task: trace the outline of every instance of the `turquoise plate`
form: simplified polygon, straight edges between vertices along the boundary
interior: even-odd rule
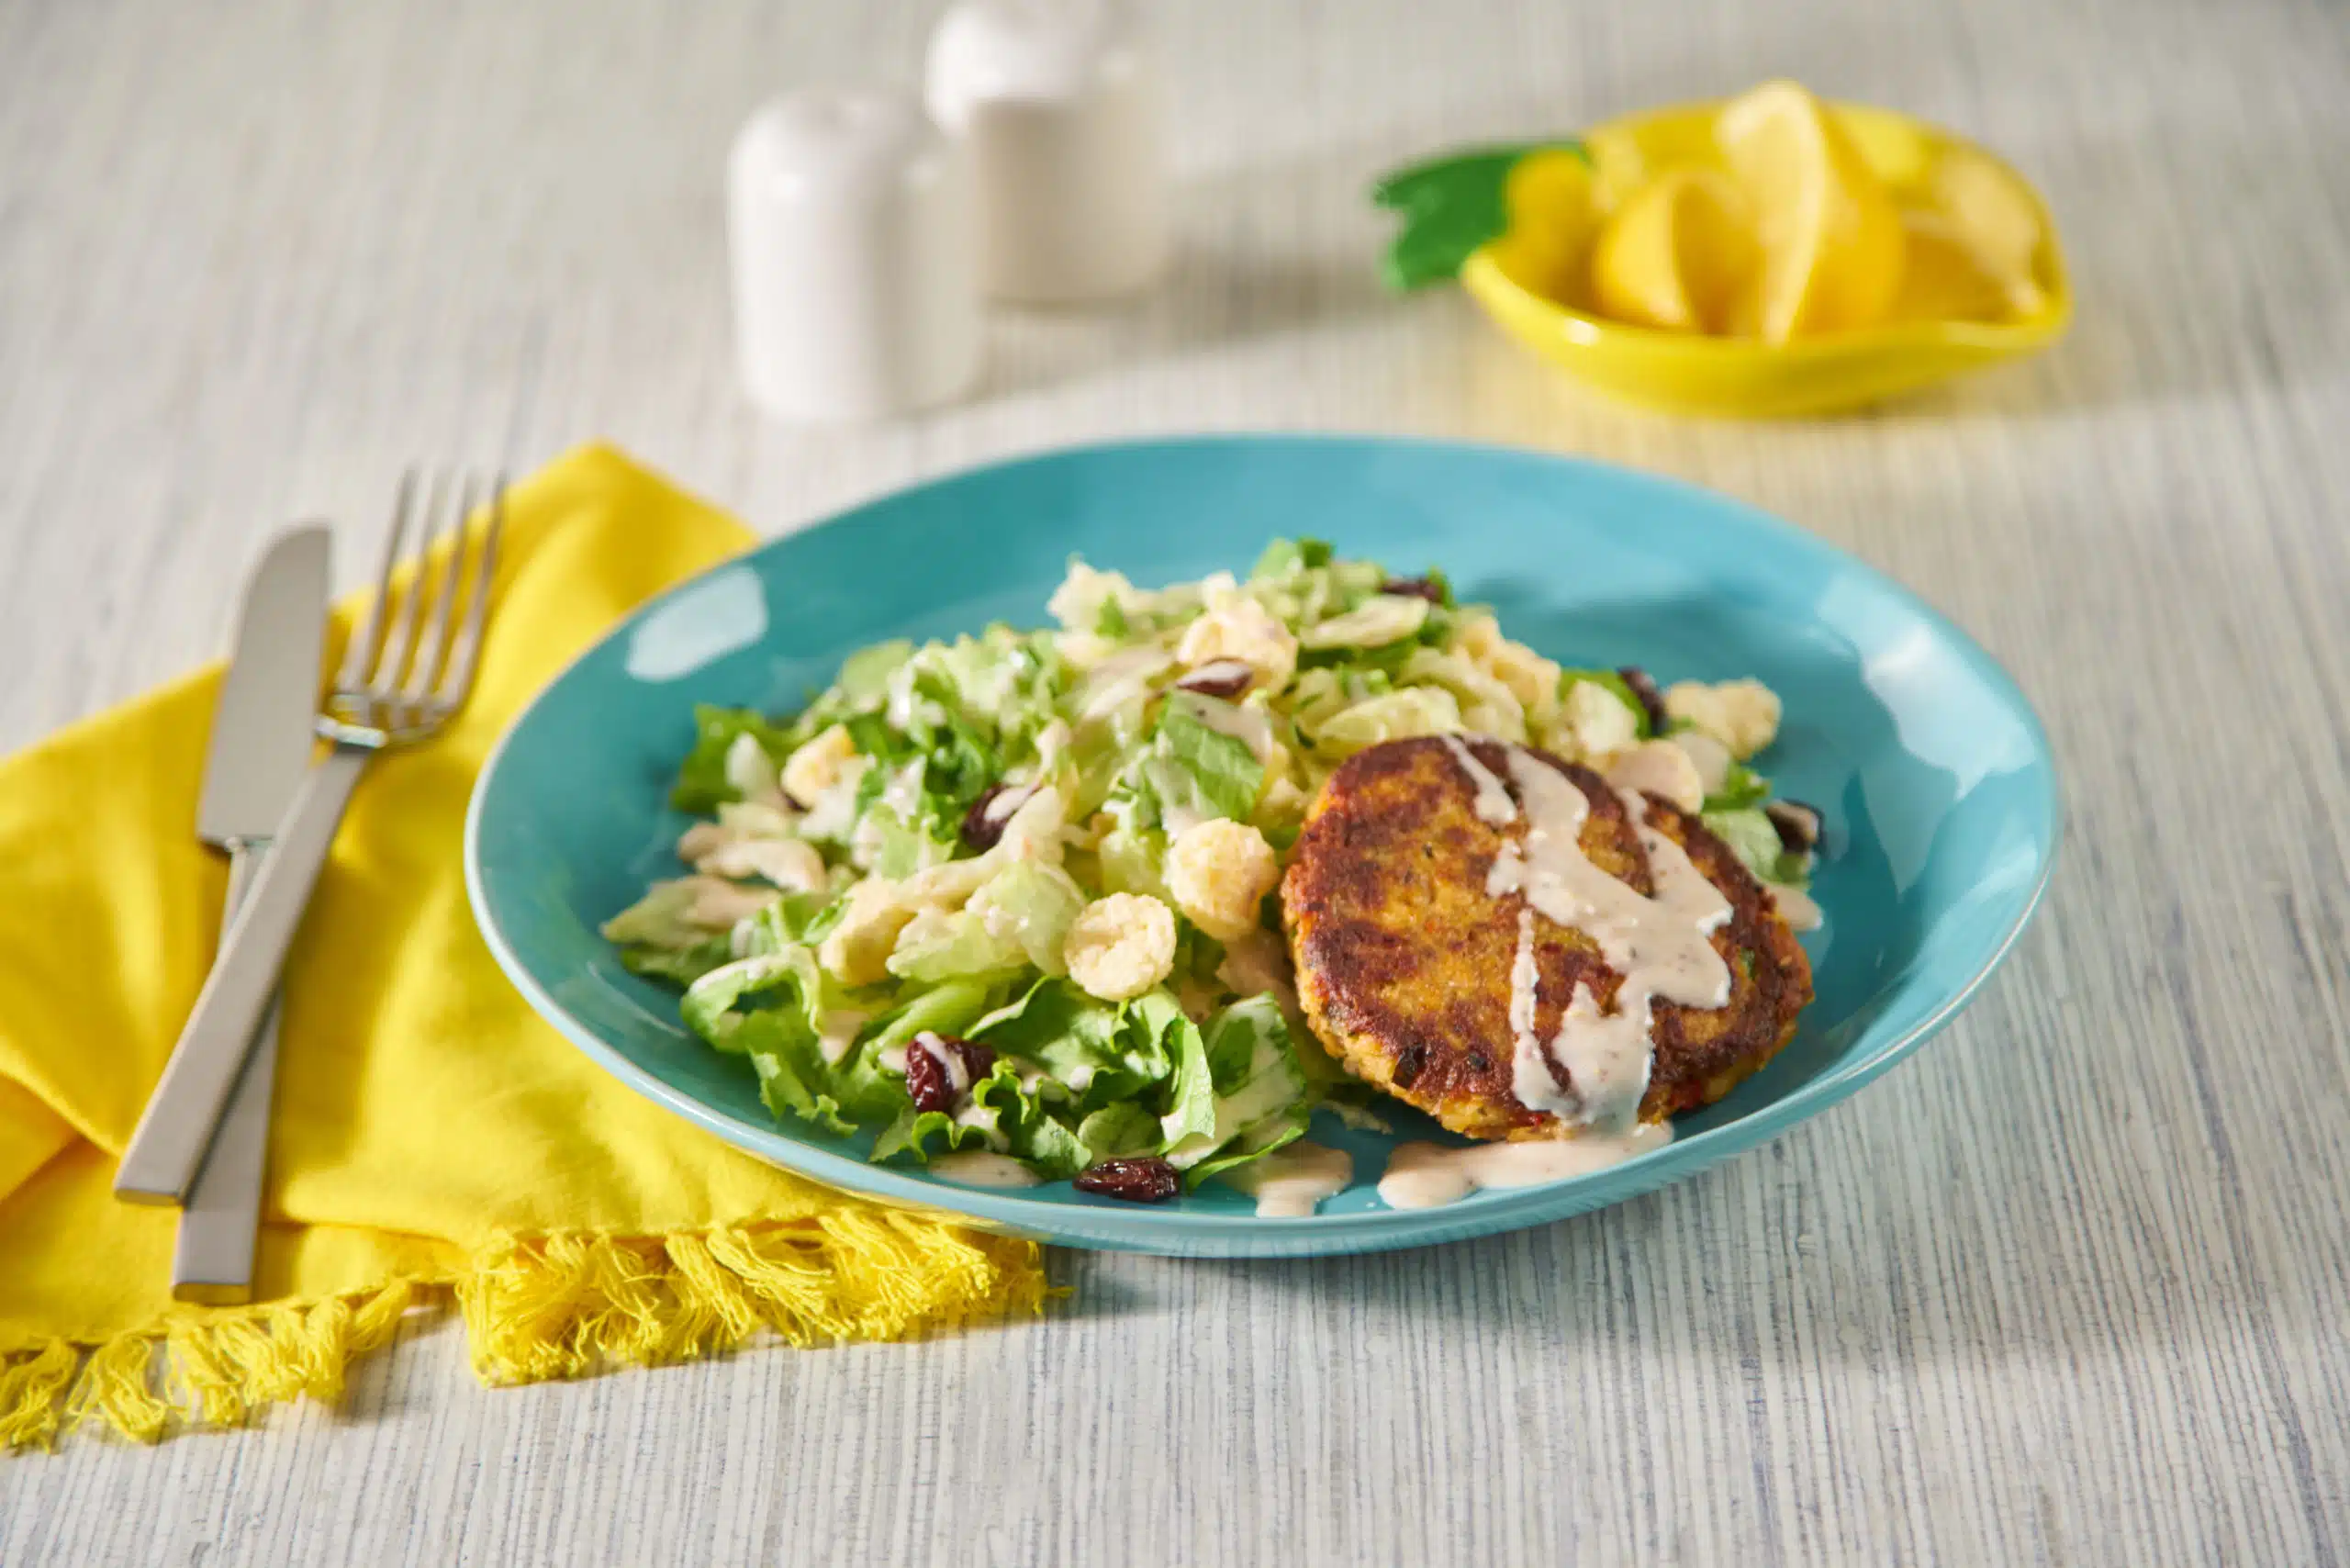
[[[880,498],[717,568],[643,607],[560,676],[515,722],[479,777],[466,827],[467,881],[479,925],[507,972],[538,1012],[620,1080],[744,1150],[837,1186],[1072,1245],[1192,1255],[1279,1257],[1434,1243],[1546,1222],[1643,1193],[1762,1142],[1853,1092],[1948,1024],[2019,937],[2045,886],[2059,830],[2053,768],[2042,726],[2009,677],[1973,642],[1906,590],[1799,530],[1726,498],[1648,476],[1526,452],[1371,438],[1218,437],[1065,450],[959,475]],[[992,619],[1034,625],[1072,552],[1147,585],[1247,566],[1273,535],[1313,535],[1406,571],[1440,566],[1465,598],[1495,605],[1508,633],[1569,666],[1641,664],[1662,679],[1757,676],[1785,698],[1785,727],[1762,764],[1786,794],[1823,806],[1831,849],[1814,887],[1828,923],[1807,937],[1818,994],[1790,1047],[1720,1103],[1680,1120],[1673,1145],[1602,1172],[1421,1211],[1390,1211],[1373,1190],[1393,1137],[1316,1127],[1354,1156],[1358,1181],[1309,1220],[1259,1219],[1248,1199],[1217,1182],[1165,1206],[1136,1206],[1053,1185],[1014,1193],[951,1186],[912,1168],[867,1164],[861,1147],[769,1118],[747,1065],[707,1049],[677,1024],[674,992],[625,972],[598,935],[598,924],[677,867],[670,847],[685,822],[664,801],[699,701],[792,710],[861,644],[975,631]],[[1396,1108],[1396,1137],[1447,1137],[1416,1113]]]

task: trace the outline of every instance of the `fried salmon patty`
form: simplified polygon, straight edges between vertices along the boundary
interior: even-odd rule
[[[1382,1088],[1470,1137],[1521,1139],[1571,1137],[1575,1128],[1522,1103],[1513,1091],[1512,979],[1523,899],[1487,893],[1488,870],[1519,824],[1494,824],[1478,814],[1478,788],[1444,738],[1425,737],[1382,743],[1355,755],[1327,779],[1312,806],[1282,884],[1283,917],[1304,1013],[1323,1044],[1355,1076]],[[1718,1100],[1785,1046],[1812,991],[1807,960],[1762,886],[1696,818],[1650,794],[1648,823],[1675,842],[1731,905],[1731,915],[1709,938],[1729,968],[1731,997],[1719,1010],[1655,1002],[1652,1017],[1653,1064],[1639,1115],[1652,1121]],[[1583,932],[1536,917],[1537,1031],[1552,1040],[1578,982],[1588,985],[1604,1010],[1612,1011],[1621,980]],[[1653,893],[1647,855],[1623,801],[1595,771],[1526,747],[1526,756],[1565,776],[1590,802],[1579,846],[1592,863],[1645,895]],[[1507,779],[1507,749],[1497,741],[1462,740],[1496,778]]]

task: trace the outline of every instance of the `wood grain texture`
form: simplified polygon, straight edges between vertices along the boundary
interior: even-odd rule
[[[0,1563],[599,1562],[1395,1562],[2338,1563],[2350,1552],[2350,14],[2329,3],[1946,3],[1169,0],[1158,19],[1182,106],[1183,260],[1162,293],[1122,312],[1001,318],[982,394],[923,421],[838,433],[762,429],[734,394],[728,364],[718,174],[731,129],[766,90],[819,77],[912,81],[930,6],[799,3],[208,4],[6,0],[0,34],[0,742],[11,748],[214,651],[242,566],[267,530],[299,514],[337,520],[346,583],[364,572],[397,470],[420,455],[529,463],[603,434],[776,532],[859,495],[996,454],[1091,436],[1236,426],[1331,427],[1469,436],[1588,453],[1707,483],[1788,516],[1921,589],[2007,660],[2044,712],[2063,763],[2070,834],[2047,912],[2009,969],[1946,1037],[1869,1092],[1759,1152],[1656,1196],[1529,1234],[1402,1255],[1291,1265],[1060,1256],[1075,1300],[1047,1322],[923,1345],[794,1352],[497,1394],[473,1385],[453,1326],[418,1322],[336,1410],[283,1408],[254,1431],[135,1450],[91,1438],[0,1467]],[[1768,427],[1670,421],[1587,403],[1485,330],[1457,295],[1380,298],[1366,178],[1411,152],[1731,89],[1778,72],[1978,133],[2045,184],[2071,246],[2082,312],[2054,355],[1857,420]]]

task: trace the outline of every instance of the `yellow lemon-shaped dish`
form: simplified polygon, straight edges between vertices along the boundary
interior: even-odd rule
[[[1844,225],[1863,261],[1805,258],[1805,278],[1764,286],[1759,319],[1728,324],[1738,335],[1709,335],[1686,327],[1723,328],[1724,303],[1709,295],[1704,263],[1732,228],[1720,219],[1728,187],[1703,171],[1733,172],[1718,131],[1719,102],[1675,106],[1608,122],[1584,133],[1591,162],[1584,186],[1553,162],[1511,189],[1512,230],[1474,252],[1459,277],[1479,306],[1513,338],[1587,384],[1630,401],[1678,411],[1754,417],[1813,415],[1854,408],[2043,348],[2065,330],[2073,307],[2061,249],[2042,197],[2007,165],[1968,140],[1902,114],[1857,105],[1830,105],[1827,158],[1859,158],[1891,197],[1892,208]],[[1768,158],[1771,139],[1821,134],[1789,106],[1790,128],[1767,124],[1750,132]],[[1676,254],[1687,297],[1618,281],[1675,275],[1648,256]],[[1883,254],[1891,213],[1897,212],[1899,267],[1872,274],[1868,246]],[[1869,325],[1838,325],[1842,297],[1874,286],[1888,297],[1860,301]],[[1582,267],[1566,268],[1561,252],[1595,230],[1599,241]],[[1596,214],[1621,212],[1628,219],[1600,230]]]

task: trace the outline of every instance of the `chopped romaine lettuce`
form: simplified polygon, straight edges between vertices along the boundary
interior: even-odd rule
[[[671,805],[681,812],[711,813],[721,804],[744,799],[742,790],[729,778],[729,756],[738,739],[748,736],[767,755],[772,764],[778,768],[794,749],[790,735],[755,711],[702,705],[695,709],[697,738],[683,764],[671,794]]]
[[[1435,687],[1416,687],[1389,691],[1351,704],[1321,723],[1314,735],[1317,747],[1332,756],[1343,757],[1383,741],[1415,736],[1458,733],[1464,728],[1459,702],[1449,690]]]
[[[1771,791],[1769,780],[1741,763],[1732,761],[1728,767],[1721,785],[1705,799],[1702,810],[1708,814],[1733,812],[1760,807],[1769,799]],[[1775,829],[1774,843],[1775,852]]]
[[[1249,573],[1150,588],[1075,561],[1048,607],[1058,628],[874,644],[845,660],[834,682],[786,720],[739,708],[703,707],[672,797],[704,820],[678,843],[691,873],[658,884],[605,927],[630,970],[678,984],[686,1024],[713,1047],[746,1058],[775,1116],[874,1137],[872,1159],[922,1160],[957,1148],[1001,1152],[1050,1181],[1113,1156],[1159,1155],[1195,1183],[1301,1137],[1317,1107],[1365,1124],[1372,1096],[1304,1031],[1268,896],[1263,957],[1206,936],[1168,888],[1169,846],[1185,832],[1219,818],[1249,823],[1285,857],[1316,789],[1348,756],[1385,740],[1469,731],[1603,759],[1651,734],[1647,711],[1617,671],[1565,670],[1503,636],[1490,610],[1460,606],[1440,572],[1404,579],[1315,540],[1273,541]],[[1072,980],[1065,948],[1088,903],[1118,892],[1158,899],[1176,935],[1172,961],[1140,995],[1103,1001]],[[1768,781],[1743,766],[1707,764],[1705,822],[1766,881],[1801,885],[1808,862],[1783,852],[1767,816]],[[978,1082],[954,1072],[948,1107],[917,1112],[905,1087],[906,1053],[925,1032],[995,1053]],[[1084,962],[1077,969],[1109,991],[1125,984]],[[1197,903],[1200,866],[1178,879]]]
[[[1653,738],[1653,733],[1647,710],[1621,674],[1612,668],[1564,669],[1560,677],[1559,694],[1562,702],[1577,684],[1593,683],[1606,689],[1631,711],[1636,739]]]
[[[1802,887],[1807,883],[1807,862],[1804,857],[1786,853],[1776,828],[1763,811],[1758,806],[1726,811],[1706,810],[1700,819],[1761,881],[1778,885]]]

